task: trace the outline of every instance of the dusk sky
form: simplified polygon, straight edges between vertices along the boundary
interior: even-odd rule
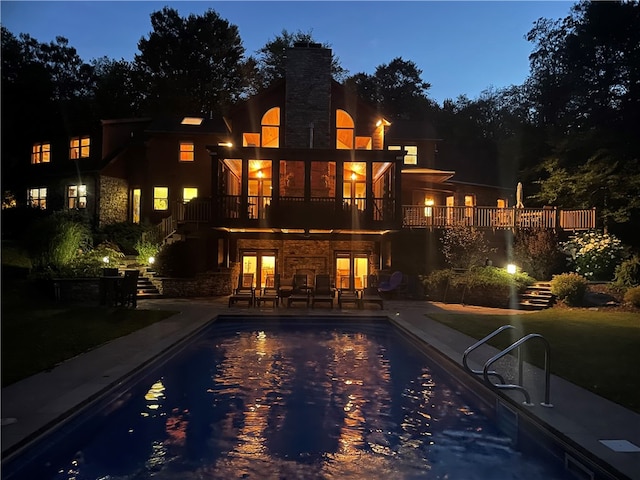
[[[210,8],[237,27],[248,57],[285,30],[310,32],[316,41],[329,44],[342,65],[351,75],[362,72],[373,75],[377,66],[388,63],[397,57],[413,61],[422,72],[422,79],[432,84],[428,95],[442,105],[443,100],[465,94],[472,99],[489,87],[499,88],[522,84],[529,72],[528,57],[534,46],[524,38],[538,18],[560,19],[568,15],[575,1],[488,1],[388,2],[383,1],[327,2],[297,1],[278,2],[142,1],[70,1],[0,1],[1,24],[14,34],[27,33],[40,42],[54,41],[56,36],[66,37],[85,62],[101,57],[132,60],[137,51],[138,40],[151,32],[150,14],[167,6],[176,9],[183,18],[191,14],[201,15]]]

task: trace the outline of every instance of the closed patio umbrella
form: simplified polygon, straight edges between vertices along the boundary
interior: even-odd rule
[[[518,181],[516,192],[516,208],[524,208],[523,199],[522,183]]]

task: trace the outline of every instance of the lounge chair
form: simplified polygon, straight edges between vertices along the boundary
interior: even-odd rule
[[[311,301],[311,307],[314,308],[316,302],[328,302],[333,309],[333,302],[335,295],[335,289],[331,285],[331,278],[329,274],[318,274],[315,278],[315,288],[312,294]]]
[[[340,277],[340,286],[338,290],[338,304],[339,308],[343,308],[343,305],[346,304],[352,303],[359,307],[360,303],[360,297],[357,290],[352,286],[349,277]]]
[[[245,274],[240,274],[238,281],[238,286],[230,296],[228,306],[230,306],[240,301],[246,301],[249,307],[253,306],[255,297],[255,290],[253,284],[254,273]]]
[[[273,308],[278,307],[280,299],[279,293],[280,285],[280,274],[274,275],[267,275],[264,288],[260,292],[260,294],[255,297],[256,306],[260,307],[262,303],[267,302],[273,302]]]
[[[383,302],[384,300],[378,290],[377,279],[376,275],[369,275],[367,281],[367,285],[363,292],[360,300],[360,304],[361,308],[364,308],[365,304],[373,303],[379,305],[381,309],[384,309],[384,305]]]
[[[311,288],[308,284],[308,279],[306,274],[295,274],[293,280],[293,287],[290,295],[287,300],[287,307],[291,307],[292,304],[296,302],[305,302],[306,306],[309,306]]]
[[[390,277],[387,281],[381,281],[378,286],[378,291],[383,297],[385,296],[389,297],[396,293],[401,285],[403,280],[403,274],[399,271],[395,271]]]

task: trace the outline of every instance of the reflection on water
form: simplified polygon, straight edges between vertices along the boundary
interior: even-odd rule
[[[233,478],[278,479],[445,478],[449,479],[560,478],[522,458],[505,438],[441,379],[434,376],[424,359],[395,338],[382,334],[340,333],[316,328],[293,331],[247,331],[224,337],[213,336],[201,341],[193,354],[169,367],[95,436],[56,477],[68,479],[226,479]]]

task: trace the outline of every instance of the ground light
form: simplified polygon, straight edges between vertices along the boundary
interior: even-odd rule
[[[517,270],[517,266],[514,264],[508,264],[506,267],[506,271],[510,274],[515,274]]]

